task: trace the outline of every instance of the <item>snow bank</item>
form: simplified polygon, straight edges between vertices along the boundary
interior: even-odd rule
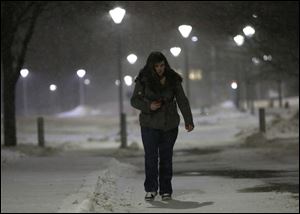
[[[271,109],[271,113],[267,108],[267,113],[274,115],[270,121],[266,123],[266,132],[262,134],[259,130],[259,127],[245,129],[240,132],[236,136],[247,145],[251,146],[268,144],[270,141],[278,139],[299,139],[299,109],[288,110],[280,109],[275,110],[275,111]]]
[[[219,105],[211,107],[210,109],[205,109],[199,113],[200,112],[195,109],[193,111],[194,119],[194,123],[197,125],[213,125],[218,124],[221,122],[234,119],[239,119],[243,118],[245,119],[253,116],[248,113],[242,112],[236,109],[235,104],[231,101],[226,101],[224,102],[219,104]]]
[[[59,117],[77,117],[90,116],[99,115],[103,112],[99,109],[94,109],[90,107],[86,106],[78,106],[72,110],[71,110],[67,112],[63,112],[56,115]]]
[[[128,164],[121,163],[115,159],[112,159],[109,163],[109,167],[105,170],[98,176],[98,180],[96,189],[94,193],[93,202],[93,211],[98,212],[123,212],[127,210],[132,206],[131,197],[133,190],[134,183],[131,178],[135,175],[138,168]]]
[[[18,144],[17,146],[13,147],[4,147],[4,145],[1,149],[1,164],[6,164],[17,161],[24,158],[31,156],[47,156],[61,151],[61,149],[60,148],[48,147],[40,147],[36,145],[32,144]]]
[[[7,149],[1,148],[1,165],[16,161],[27,156],[23,153],[18,151]]]

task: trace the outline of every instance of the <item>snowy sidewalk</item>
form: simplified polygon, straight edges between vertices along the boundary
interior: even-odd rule
[[[63,153],[63,155],[55,155],[40,157],[26,157],[1,165],[1,212],[23,212],[50,213],[69,210],[76,211],[77,204],[82,200],[86,198],[88,194],[92,193],[96,184],[99,169],[105,169],[107,163],[110,158],[92,156],[88,156],[80,153]],[[80,208],[84,209],[83,204]],[[77,210],[78,212],[84,210]]]
[[[128,117],[128,149],[119,149],[118,118],[105,116],[66,119],[62,118],[46,118],[46,145],[51,146],[45,149],[39,149],[33,144],[36,140],[35,131],[36,124],[34,118],[20,120],[18,136],[21,142],[17,148],[11,150],[6,148],[1,150],[1,212],[8,212],[113,212],[151,212],[155,213],[174,212],[188,213],[195,212],[299,212],[299,120],[297,115],[290,119],[291,112],[285,110],[275,111],[276,115],[288,114],[267,125],[267,136],[256,135],[258,123],[257,117],[230,109],[218,109],[203,117],[195,111],[195,128],[193,132],[187,133],[181,123],[178,139],[175,145],[173,164],[174,169],[173,186],[173,200],[169,202],[162,202],[159,196],[151,203],[144,202],[144,159],[139,126],[136,117]],[[270,122],[271,116],[266,120]]]
[[[94,196],[90,208],[91,212],[101,213],[105,212],[162,213],[172,213],[177,212],[184,213],[199,212],[207,212],[211,213],[222,212],[254,212],[259,213],[270,212],[274,213],[299,212],[299,169],[299,162],[297,162],[298,153],[293,149],[299,148],[297,142],[293,142],[289,145],[284,145],[285,149],[281,147],[277,148],[254,148],[230,146],[217,149],[213,148],[194,150],[177,150],[174,155],[173,200],[169,202],[162,202],[159,196],[152,202],[144,202],[144,196],[145,192],[143,186],[144,179],[143,164],[143,157],[140,152],[133,155],[126,154],[125,152],[118,156],[118,160],[110,162],[108,169],[102,172],[98,180]],[[290,156],[276,158],[272,155],[273,151],[276,157],[279,153]]]

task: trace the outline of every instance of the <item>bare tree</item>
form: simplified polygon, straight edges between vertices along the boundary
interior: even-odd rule
[[[36,21],[46,6],[47,2],[20,1],[22,2],[14,1],[5,1],[1,3],[1,59],[2,69],[1,69],[3,97],[4,109],[4,146],[17,146],[16,131],[15,102],[15,98],[16,84],[20,75],[20,71],[24,64],[25,59],[28,46],[34,32]]]

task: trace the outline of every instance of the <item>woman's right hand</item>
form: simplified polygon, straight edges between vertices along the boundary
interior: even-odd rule
[[[153,101],[152,103],[151,101],[150,108],[153,112],[154,111],[160,108],[161,106],[161,102],[159,101]]]

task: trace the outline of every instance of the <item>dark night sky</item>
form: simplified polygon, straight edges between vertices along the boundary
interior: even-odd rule
[[[122,27],[123,72],[134,76],[144,64],[147,56],[153,50],[159,50],[164,52],[172,66],[184,63],[182,56],[178,58],[178,62],[174,61],[169,52],[169,48],[175,45],[182,46],[182,39],[177,27],[181,24],[186,23],[194,26],[191,35],[199,36],[199,42],[191,45],[190,67],[200,67],[204,70],[209,71],[210,44],[216,45],[218,53],[224,51],[235,48],[232,37],[242,32],[242,28],[247,24],[251,24],[257,28],[257,36],[263,38],[269,38],[270,47],[274,38],[281,38],[298,52],[299,37],[298,18],[298,2],[263,2],[199,1],[155,1],[141,1],[137,2],[131,1],[120,2],[108,1],[95,2],[91,1],[57,2],[50,2],[49,8],[38,21],[27,55],[25,66],[33,72],[30,90],[34,97],[41,97],[39,106],[45,104],[42,98],[48,90],[47,86],[42,88],[41,83],[56,82],[62,91],[59,97],[64,97],[63,108],[69,108],[77,102],[77,95],[70,96],[71,92],[77,91],[77,78],[75,73],[78,68],[85,68],[91,80],[89,99],[90,104],[95,105],[99,103],[117,98],[117,91],[114,82],[117,77],[116,38],[116,27]],[[126,15],[121,26],[116,26],[109,16],[108,11],[114,7],[119,5],[126,9]],[[125,58],[131,51],[139,57],[136,65],[129,65]],[[256,20],[251,15],[255,13],[258,17]]]

